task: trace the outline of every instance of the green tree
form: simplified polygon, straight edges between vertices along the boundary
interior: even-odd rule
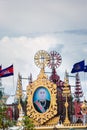
[[[6,107],[5,106],[1,101],[0,106],[0,128],[3,128],[3,130],[6,124],[5,119],[6,121]]]
[[[23,121],[23,125],[25,130],[34,130],[34,126],[33,122],[28,116],[24,116]]]
[[[7,109],[6,105],[4,105],[1,101],[0,106],[0,128],[2,128],[4,130],[6,128],[8,128],[12,123],[14,125],[13,121],[11,120],[10,119],[7,115],[6,111],[7,113]]]

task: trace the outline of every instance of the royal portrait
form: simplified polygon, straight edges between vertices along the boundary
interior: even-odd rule
[[[41,86],[39,87],[38,87],[34,93],[33,98],[33,104],[36,111],[40,113],[43,113],[47,111],[48,108],[49,110],[50,102],[51,98],[50,100],[51,97],[49,92],[48,89],[42,86]]]

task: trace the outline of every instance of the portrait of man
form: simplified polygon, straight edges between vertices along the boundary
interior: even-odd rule
[[[44,87],[39,87],[34,94],[33,101],[34,106],[37,111],[41,113],[42,113],[46,112],[50,105],[50,95],[48,90]]]

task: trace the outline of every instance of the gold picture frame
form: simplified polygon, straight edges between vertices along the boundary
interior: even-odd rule
[[[46,75],[42,69],[41,71],[37,79],[38,80],[36,80],[27,86],[27,115],[33,119],[36,126],[37,125],[41,125],[45,123],[55,116],[57,113],[57,101],[56,103],[57,97],[56,99],[57,92],[57,88],[56,84],[53,84],[55,83],[49,81]],[[39,88],[41,88],[41,87],[47,91],[49,93],[50,97],[50,104],[48,109],[44,112],[40,112],[35,109],[34,104],[34,95]]]

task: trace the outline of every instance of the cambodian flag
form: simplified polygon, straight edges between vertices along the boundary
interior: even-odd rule
[[[12,76],[14,74],[13,71],[13,65],[10,66],[6,68],[1,70],[0,73],[0,78],[5,77]]]

